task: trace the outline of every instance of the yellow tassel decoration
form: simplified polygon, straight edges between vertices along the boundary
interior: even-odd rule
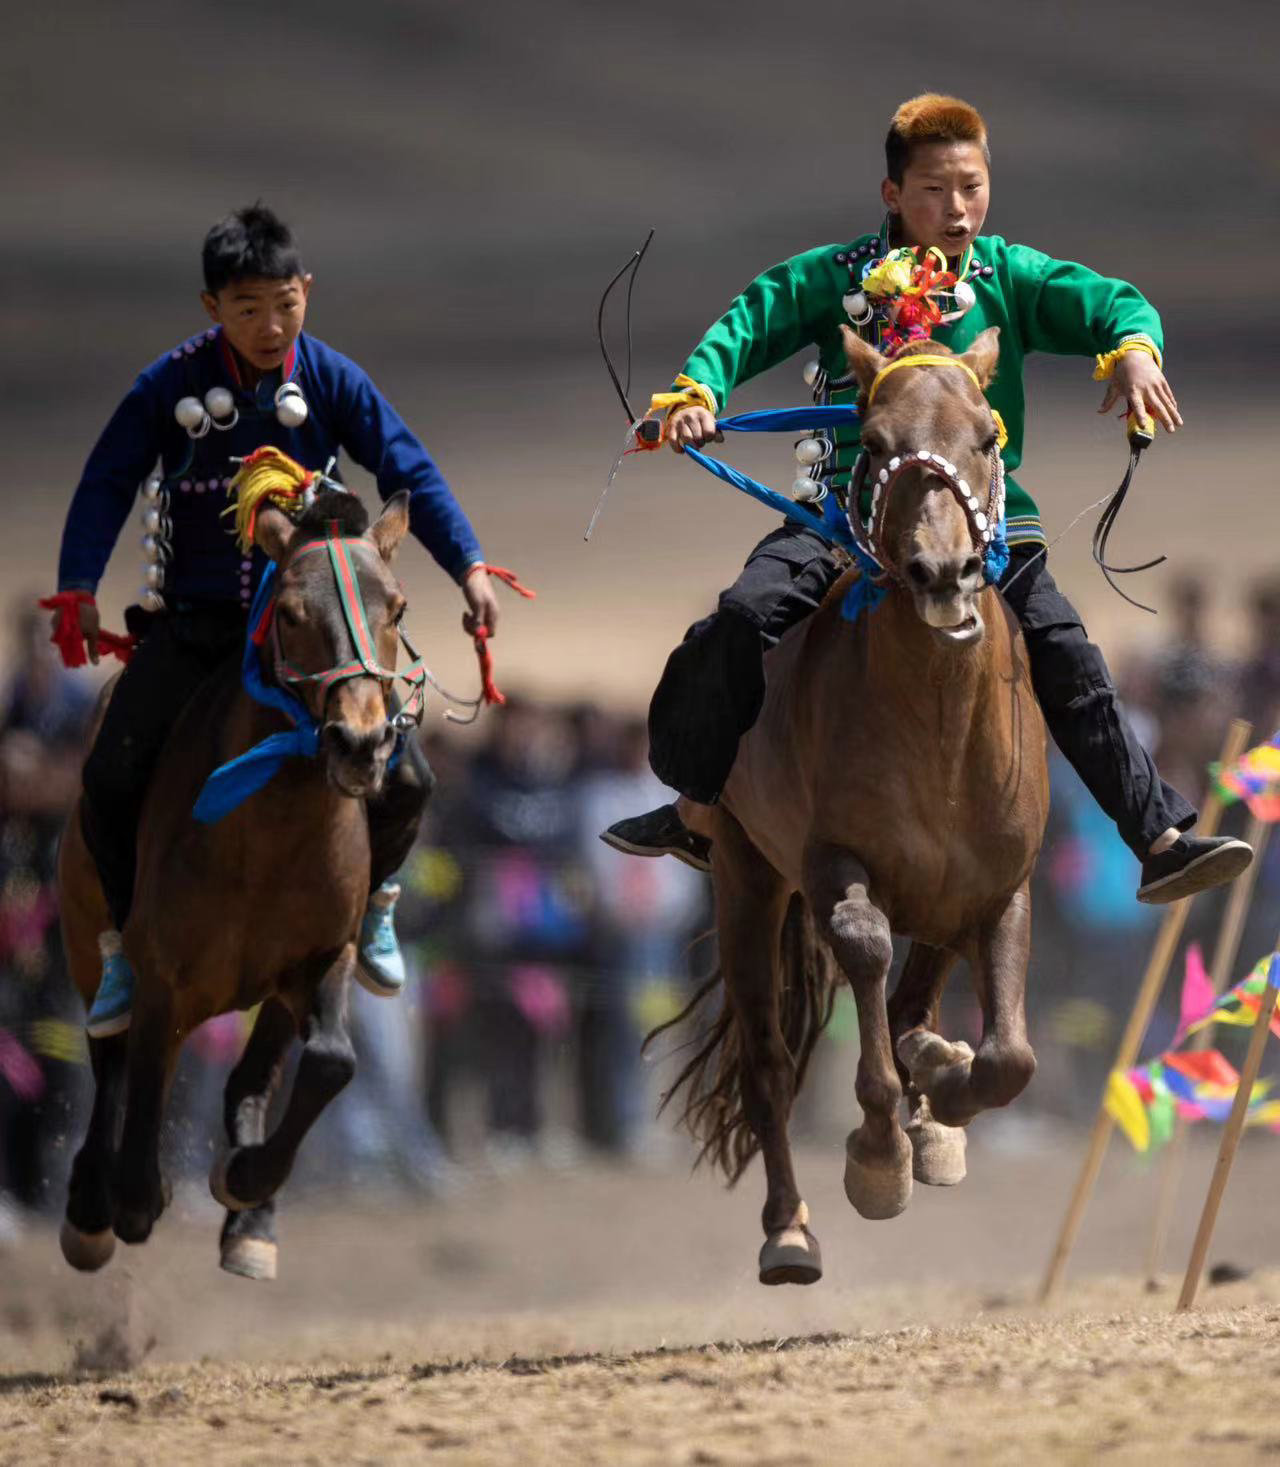
[[[246,556],[253,548],[257,514],[264,501],[273,502],[289,514],[301,507],[306,493],[316,476],[274,446],[265,445],[247,456],[229,486],[228,493],[236,501],[223,513],[235,515],[235,531],[239,548]]]

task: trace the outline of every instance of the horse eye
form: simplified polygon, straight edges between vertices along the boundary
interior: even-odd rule
[[[884,440],[877,434],[863,434],[860,445],[873,457],[883,457],[887,452],[887,446]]]
[[[398,627],[402,622],[407,610],[407,603],[402,603],[394,613],[390,619],[392,626]]]
[[[995,448],[998,440],[998,436],[994,428],[986,438],[981,441],[979,445],[979,451],[984,454],[990,454]]]

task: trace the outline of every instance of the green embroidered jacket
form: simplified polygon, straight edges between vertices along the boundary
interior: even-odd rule
[[[994,324],[1001,328],[999,368],[986,396],[1002,416],[1009,435],[1003,456],[1007,471],[1007,530],[1010,543],[1044,540],[1038,507],[1012,474],[1021,463],[1025,412],[1022,361],[1032,351],[1093,357],[1137,337],[1164,350],[1160,316],[1134,286],[997,236],[976,239],[966,277],[975,292],[975,305],[958,321],[935,328],[934,338],[958,352],[966,349],[980,332]],[[812,249],[774,266],[749,284],[698,343],[682,372],[710,388],[722,414],[733,389],[807,346],[816,346],[823,369],[834,379],[846,371],[839,326],[850,323],[842,304],[845,293],[859,288],[862,268],[886,247],[877,235],[863,235],[849,244],[831,244]],[[837,429],[832,484],[846,485],[857,453],[857,428]],[[853,400],[854,391],[832,395],[834,402]]]

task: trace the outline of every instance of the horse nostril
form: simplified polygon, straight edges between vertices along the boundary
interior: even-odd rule
[[[983,561],[976,555],[971,555],[963,564],[961,575],[962,580],[973,580],[981,576],[983,569]]]
[[[906,573],[909,579],[916,588],[924,590],[928,589],[933,579],[932,573],[927,563],[921,558],[917,557],[909,561],[906,567]]]

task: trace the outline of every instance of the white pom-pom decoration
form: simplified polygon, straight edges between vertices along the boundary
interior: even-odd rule
[[[806,385],[812,387],[817,380],[821,370],[820,362],[816,360],[809,360],[804,366],[802,375]]]
[[[953,297],[955,309],[961,313],[966,313],[976,304],[976,295],[973,288],[964,280],[957,282],[953,290]]]

